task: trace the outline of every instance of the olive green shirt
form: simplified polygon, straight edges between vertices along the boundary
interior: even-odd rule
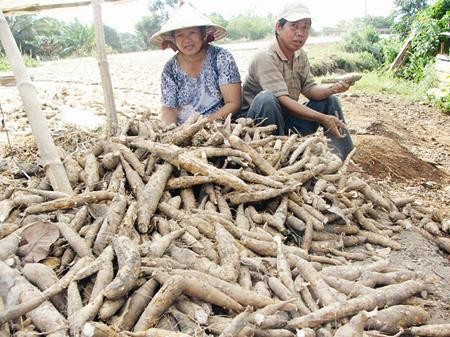
[[[307,96],[312,87],[316,85],[310,70],[310,66],[308,57],[303,49],[297,50],[292,60],[288,60],[280,48],[276,39],[270,45],[268,49],[262,50],[255,55],[249,66],[248,73],[243,85],[243,101],[242,110],[245,111],[249,109],[251,103],[256,95],[262,91],[270,91],[277,97],[287,95],[294,100],[298,101],[300,94]]]

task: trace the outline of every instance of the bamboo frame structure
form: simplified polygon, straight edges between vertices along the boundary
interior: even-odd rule
[[[108,138],[116,134],[118,126],[117,114],[115,106],[112,83],[106,53],[104,30],[102,21],[101,6],[101,0],[93,0],[92,2],[95,28],[97,52],[97,56],[100,72],[104,98],[107,115],[107,119],[106,134]]]
[[[0,40],[11,65],[19,89],[38,149],[46,173],[54,190],[72,193],[72,189],[52,138],[38,101],[36,90],[28,73],[19,50],[16,44],[2,10],[0,10]],[[27,14],[43,10],[57,8],[81,6],[92,4],[93,8],[95,32],[96,36],[97,56],[100,72],[107,118],[106,133],[107,137],[115,135],[118,125],[117,114],[115,106],[112,83],[106,54],[105,39],[101,11],[101,4],[104,0],[89,0],[87,1],[56,1],[52,4],[40,5],[36,3],[14,3],[14,6],[2,8],[9,14]],[[116,2],[124,0],[105,0],[109,2]]]
[[[106,53],[104,30],[102,21],[101,6],[101,2],[118,2],[126,0],[83,0],[79,1],[69,0],[57,0],[11,1],[0,1],[0,8],[3,4],[3,12],[10,14],[28,14],[40,11],[51,9],[72,7],[81,6],[92,4],[93,9],[95,33],[96,37],[97,58],[99,66],[107,119],[106,126],[106,137],[114,136],[118,126],[117,113],[114,100],[113,90]]]
[[[90,0],[32,0],[28,1],[20,0],[2,0],[0,3],[0,8],[2,8],[3,13],[7,15],[15,15],[26,14],[53,9],[70,8],[90,5],[92,1]],[[106,2],[114,2],[123,1],[125,0],[103,0]]]
[[[52,187],[56,191],[60,191],[68,193],[72,193],[72,189],[64,167],[61,161],[56,147],[50,134],[47,123],[38,100],[36,89],[30,77],[26,72],[26,68],[19,50],[3,13],[0,9],[0,40],[11,65],[16,80],[16,84],[22,98],[27,116],[29,120],[32,131],[36,141],[40,157],[43,163],[44,169]]]

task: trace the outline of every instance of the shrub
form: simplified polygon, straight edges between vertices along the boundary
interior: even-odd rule
[[[11,70],[10,64],[9,61],[5,55],[0,54],[0,71],[7,71]],[[25,65],[27,68],[30,67],[34,67],[38,65],[39,64],[37,60],[27,55],[22,55]]]
[[[344,37],[340,45],[343,50],[351,53],[366,52],[370,54],[380,63],[384,63],[383,57],[383,53],[382,48],[379,43],[380,37],[376,29],[373,26],[365,25],[364,26],[356,28]]]
[[[360,53],[334,52],[328,54],[324,53],[321,57],[317,57],[310,59],[311,63],[311,71],[314,76],[324,76],[331,73],[348,72],[356,72],[369,71],[377,68],[378,64],[372,55],[366,52]]]
[[[392,37],[388,37],[390,38],[380,40],[379,45],[381,47],[382,57],[382,65],[387,66],[391,64],[395,59],[397,55],[403,44],[403,43],[399,38],[398,36],[394,36]]]
[[[362,52],[354,53],[343,56],[338,54],[332,55],[331,57],[336,63],[338,68],[342,69],[346,72],[358,72],[366,70],[373,70],[378,68],[379,64],[378,60],[370,53],[366,51]]]
[[[448,30],[450,19],[450,0],[439,0],[431,6],[420,12],[415,16],[411,26],[412,41],[408,59],[398,73],[398,76],[418,82],[424,79],[426,73],[425,68],[433,59],[439,50],[440,38],[440,33]]]
[[[273,32],[273,20],[269,17],[264,18],[252,15],[240,15],[232,18],[228,23],[227,28],[230,39],[235,40],[239,39],[256,40],[264,38]]]

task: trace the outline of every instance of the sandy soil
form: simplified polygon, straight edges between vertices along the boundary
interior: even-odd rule
[[[357,167],[369,180],[391,195],[414,195],[425,207],[436,207],[445,218],[450,218],[450,115],[445,115],[427,104],[413,103],[389,95],[375,96],[351,91],[340,96],[346,115],[347,123],[358,147],[356,158]],[[45,63],[41,66],[31,70],[43,110],[47,117],[56,142],[77,149],[89,147],[92,136],[87,130],[99,127],[104,121],[103,98],[98,67],[95,58],[84,58]],[[109,56],[109,62],[117,108],[121,122],[133,114],[157,113],[159,106],[159,75],[165,61],[173,54],[169,51],[153,51]],[[436,246],[414,231],[402,231],[397,238],[404,248],[400,251],[387,253],[394,263],[412,270],[419,270],[436,276],[438,280],[429,294],[422,295],[432,300],[430,309],[433,323],[450,321],[450,267],[448,255],[439,250]],[[3,156],[0,160],[0,184],[2,189],[12,181],[21,168],[34,167],[35,150],[24,110],[16,87],[0,87],[0,99],[4,123],[0,137]],[[238,45],[230,47],[244,76],[249,61],[254,51]],[[77,130],[62,120],[75,122],[83,127]]]

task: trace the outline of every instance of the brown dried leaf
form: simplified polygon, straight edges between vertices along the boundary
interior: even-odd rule
[[[48,256],[49,251],[50,247],[59,237],[59,231],[56,226],[49,222],[37,222],[37,223],[25,229],[23,233],[23,238],[28,242],[19,248],[21,255],[25,256],[23,262],[38,262],[42,260]]]

